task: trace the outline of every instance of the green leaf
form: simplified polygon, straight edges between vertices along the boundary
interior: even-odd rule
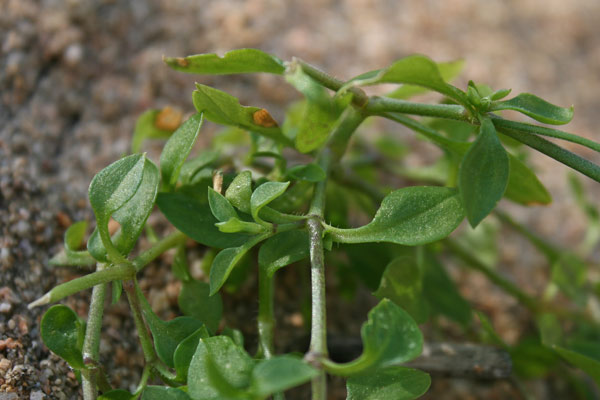
[[[445,82],[435,62],[427,57],[420,55],[414,55],[399,60],[395,62],[390,66],[386,68],[359,76],[350,81],[345,87],[352,86],[359,86],[372,85],[386,83],[398,83],[414,85],[424,87],[438,92],[458,101],[460,104],[465,104],[467,100],[463,92]]]
[[[138,397],[131,394],[131,393],[125,390],[121,389],[115,389],[107,392],[103,394],[98,397],[98,400],[132,400]]]
[[[509,95],[512,90],[513,89],[501,89],[497,91],[496,91],[490,95],[490,99],[493,101],[496,101],[501,99]]]
[[[385,197],[373,220],[367,225],[352,229],[342,229],[326,226],[325,231],[331,234],[333,241],[345,243],[388,242],[406,245],[420,245],[438,240],[450,234],[460,223],[464,217],[464,212],[457,190],[443,187],[408,187],[391,192]]]
[[[104,246],[107,250],[110,257],[116,261],[121,261],[123,257],[120,252],[116,249],[111,241],[108,229],[108,223],[112,214],[120,208],[130,199],[134,196],[142,180],[146,159],[145,155],[132,155],[121,159],[113,163],[96,174],[91,183],[89,189],[89,199],[97,220],[97,228],[101,239]]]
[[[372,373],[350,377],[347,382],[347,389],[348,395],[347,400],[410,400],[418,398],[427,392],[431,383],[431,379],[428,373],[413,369],[404,367],[389,367]]]
[[[179,176],[182,183],[187,184],[192,183],[197,174],[206,167],[213,163],[217,160],[219,156],[219,152],[215,150],[207,150],[202,152],[197,156],[186,162],[182,165]]]
[[[269,278],[272,278],[275,272],[279,269],[309,256],[309,242],[308,233],[304,230],[293,230],[280,233],[268,239],[261,247],[259,251],[258,258],[259,266],[265,269]]]
[[[458,76],[464,67],[464,60],[457,60],[448,62],[436,63],[440,75],[445,82],[449,82]],[[406,84],[384,96],[399,99],[408,99],[414,96],[428,92],[424,87]]]
[[[425,297],[431,311],[437,313],[441,314],[465,326],[471,322],[472,316],[472,311],[470,305],[459,292],[453,281],[441,264],[432,255],[426,254],[424,258],[423,295]]]
[[[540,122],[549,124],[558,125],[566,124],[572,120],[573,116],[573,106],[566,108],[554,105],[532,94],[526,93],[522,93],[511,99],[504,101],[500,101],[492,103],[491,111],[508,110],[512,110],[520,112]]]
[[[80,250],[84,241],[85,234],[87,230],[88,225],[86,221],[81,221],[71,225],[66,231],[64,237],[64,251],[57,254],[49,260],[49,264],[53,266],[91,266],[96,264],[96,261],[87,250]]]
[[[137,295],[142,306],[142,311],[145,319],[152,334],[156,352],[161,361],[170,367],[174,367],[174,363],[173,359],[175,350],[180,343],[203,326],[202,322],[192,317],[178,317],[167,322],[163,321],[155,314],[144,296],[138,288]]]
[[[237,218],[231,218],[226,221],[217,223],[216,225],[221,232],[228,233],[233,233],[242,232],[252,234],[257,234],[266,232],[266,227],[262,225],[252,222],[243,221]]]
[[[200,340],[210,337],[209,333],[204,325],[197,330],[182,341],[177,346],[173,355],[173,361],[176,372],[176,380],[179,382],[187,382],[187,378],[190,364],[194,353]]]
[[[138,238],[142,231],[148,217],[153,209],[157,193],[159,181],[159,174],[157,168],[151,160],[144,158],[142,177],[133,196],[128,199],[114,212],[112,216],[120,225],[120,229],[114,234],[112,239],[108,239],[121,256],[126,256],[133,248]],[[107,261],[105,241],[102,237],[102,228],[108,235],[107,221],[105,224],[104,219],[98,219],[97,213],[98,226],[91,236],[88,242],[88,249],[93,256],[100,261]],[[90,185],[90,194],[92,189]]]
[[[222,315],[223,306],[221,297],[218,293],[213,296],[209,296],[210,288],[206,282],[194,281],[183,282],[183,284],[178,299],[178,303],[179,307],[185,315],[190,316],[204,323],[210,332],[216,332]]]
[[[540,204],[544,205],[552,203],[552,198],[550,194],[531,169],[524,163],[517,158],[509,154],[509,170],[510,170],[507,187],[504,196],[509,199],[517,203],[525,205],[531,205]]]
[[[161,211],[169,221],[179,230],[196,241],[206,246],[220,248],[226,248],[234,246],[238,246],[246,242],[250,236],[245,234],[236,234],[222,233],[214,224],[218,222],[212,214],[208,205],[184,194],[175,192],[177,193],[159,193],[156,203]]]
[[[203,113],[206,118],[213,122],[224,125],[234,126],[255,132],[286,146],[293,147],[293,145],[289,139],[282,134],[281,130],[266,110],[255,107],[245,107],[240,105],[238,99],[226,93],[204,85],[196,84],[197,89],[193,94],[193,102],[198,112]]]
[[[414,257],[402,256],[393,260],[387,265],[378,288],[373,294],[380,299],[387,298],[405,310],[414,318],[417,323],[422,323],[426,321],[428,316],[428,311],[426,303],[422,296],[422,275],[418,264]]]
[[[173,113],[177,111],[170,108],[166,108],[162,110],[154,109],[148,110],[138,117],[136,123],[132,140],[131,151],[133,153],[137,153],[141,150],[142,144],[146,139],[162,139],[167,138],[172,134],[175,129],[165,129],[156,125],[157,117],[163,112],[169,112]]]
[[[252,179],[250,171],[243,171],[235,177],[225,192],[225,198],[233,205],[241,211],[250,215],[251,209],[251,205],[250,207],[252,192]]]
[[[479,135],[465,155],[461,164],[459,174],[459,185],[461,197],[466,211],[467,217],[472,227],[477,226],[495,207],[497,203],[504,194],[509,178],[509,158],[505,150],[500,143],[493,124],[489,118],[482,118]]]
[[[342,364],[338,364],[328,360],[323,360],[324,369],[333,375],[349,376],[375,369],[398,365],[416,358],[422,352],[423,337],[417,325],[410,315],[388,299],[384,299],[374,308],[369,312],[368,321],[361,327],[361,335],[363,343],[363,352],[361,356],[352,362]]]
[[[168,140],[164,147],[160,157],[160,165],[163,182],[163,186],[169,189],[174,186],[178,179],[179,173],[195,142],[203,122],[203,115],[200,113],[192,116],[178,128]]]
[[[292,73],[286,75],[286,80],[294,86],[305,96],[306,100],[302,119],[299,122],[298,129],[295,135],[295,145],[298,150],[303,153],[307,153],[319,148],[326,142],[345,105],[343,100],[338,101],[330,96],[325,88],[304,73],[299,66]]]
[[[187,393],[177,388],[172,387],[158,386],[147,386],[144,390],[142,395],[141,400],[191,400]]]
[[[586,304],[587,298],[585,287],[588,281],[587,276],[587,264],[573,253],[565,252],[551,264],[552,272],[551,277],[553,282],[560,288],[562,292],[575,301],[578,305],[583,306]]]
[[[220,400],[228,397],[222,395],[219,389],[221,382],[215,382],[214,374],[209,374],[209,363],[215,368],[222,379],[230,386],[235,389],[242,390],[249,386],[254,363],[250,356],[227,336],[218,336],[200,340],[190,364],[188,375],[188,386],[190,396],[196,400]]]
[[[67,306],[58,304],[49,308],[41,319],[40,326],[41,337],[45,345],[53,352],[68,362],[71,367],[75,369],[83,369],[84,365],[82,351],[83,342],[85,333],[85,327],[75,312]]]
[[[81,247],[83,243],[88,224],[87,221],[81,221],[71,225],[65,233],[64,240],[64,244],[65,250],[67,254],[76,253],[86,253],[80,251]]]
[[[210,296],[214,295],[224,284],[233,269],[242,258],[254,245],[267,238],[271,234],[269,233],[261,235],[255,236],[239,247],[225,249],[218,253],[213,261],[210,272]]]
[[[238,346],[242,348],[244,348],[244,337],[241,331],[237,329],[233,329],[229,327],[225,327],[222,332],[221,335],[227,336],[232,339],[234,343]]]
[[[262,219],[259,217],[259,213],[262,208],[283,194],[289,185],[289,182],[266,182],[256,188],[252,194],[250,201],[251,211],[252,216],[256,222],[261,223]]]
[[[281,59],[257,49],[247,48],[232,50],[220,57],[216,54],[202,54],[183,57],[168,57],[163,60],[173,69],[184,72],[198,74],[233,74],[262,72],[282,75],[286,69]]]
[[[234,208],[231,204],[224,196],[217,192],[213,189],[209,187],[208,190],[208,200],[211,211],[215,218],[221,222],[225,222],[232,218],[238,218],[238,214],[236,212]]]
[[[302,165],[297,165],[286,170],[286,176],[290,177],[296,180],[303,180],[314,183],[318,182],[323,181],[326,177],[325,171],[318,165],[313,163]]]
[[[278,356],[267,360],[263,360],[258,363],[252,371],[251,392],[260,398],[265,398],[276,393],[281,392],[307,382],[318,374],[316,370],[305,362],[297,358],[287,355],[283,356]]]
[[[563,358],[575,366],[588,374],[594,380],[597,385],[600,385],[600,361],[578,352],[557,345],[553,345],[552,348],[554,350]]]
[[[172,267],[172,271],[174,276],[178,279],[184,282],[192,281],[193,279],[189,271],[189,266],[186,253],[185,246],[186,245],[182,244],[177,247],[177,250],[173,260]]]

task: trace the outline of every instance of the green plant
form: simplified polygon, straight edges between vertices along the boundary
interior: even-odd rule
[[[554,299],[560,291],[579,306],[600,292],[586,278],[585,258],[598,242],[598,209],[587,199],[577,179],[571,178],[575,192],[592,225],[585,247],[577,254],[562,250],[529,231],[505,213],[494,210],[502,196],[522,205],[551,203],[550,194],[523,160],[523,143],[600,182],[598,166],[542,138],[548,136],[574,142],[600,152],[600,144],[556,129],[503,119],[500,110],[515,110],[546,124],[567,124],[573,116],[573,109],[558,107],[526,92],[504,101],[510,90],[492,91],[488,86],[469,82],[466,92],[446,82],[460,72],[462,62],[437,64],[421,55],[404,58],[385,68],[342,82],[297,58],[288,63],[256,49],[233,50],[223,57],[207,54],[165,60],[173,69],[198,74],[268,73],[281,75],[305,97],[289,107],[281,127],[265,109],[242,106],[234,96],[198,83],[192,99],[197,112],[176,129],[156,125],[157,109],[145,113],[137,123],[133,147],[137,152],[145,138],[169,137],[160,156],[160,169],[144,154],[127,155],[99,172],[90,184],[89,197],[97,222],[84,250],[80,250],[88,227],[84,221],[73,225],[66,232],[64,249],[50,263],[65,266],[97,265],[95,272],[57,286],[30,306],[46,305],[93,286],[87,324],[65,305],[51,306],[41,321],[41,336],[48,347],[71,365],[81,376],[85,399],[125,399],[248,399],[283,398],[283,391],[311,380],[313,399],[326,399],[326,373],[347,378],[348,399],[414,399],[426,392],[431,381],[427,373],[401,365],[420,355],[424,340],[417,324],[440,314],[470,330],[473,311],[439,261],[442,251],[481,273],[520,302],[535,317],[540,335],[531,344],[507,345],[499,339],[484,314],[478,312],[482,334],[511,353],[521,375],[547,373],[560,357],[580,368],[599,383],[600,355],[598,321],[580,308],[563,308]],[[345,277],[362,283],[381,299],[362,328],[363,354],[351,363],[337,363],[328,358],[325,303],[325,263],[344,268]],[[111,387],[97,357],[107,283],[113,284],[113,302],[125,291],[147,363],[135,394]],[[307,258],[311,267],[311,346],[304,358],[274,354],[274,277],[278,270],[296,262],[304,266]],[[484,251],[467,251],[469,242],[495,246],[495,229],[487,229],[484,218],[490,216],[514,228],[547,256],[553,275],[543,300],[530,296],[491,267]],[[252,358],[244,349],[239,331],[219,328],[222,306],[219,292],[239,263],[258,261],[258,353]],[[183,282],[179,302],[183,315],[165,323],[154,313],[136,282],[136,274],[165,251],[178,249],[172,266],[174,275]],[[356,130],[368,117],[382,117],[406,126],[444,151],[435,165],[424,168],[403,169],[400,161],[407,148],[389,137],[369,141],[359,136],[350,144]],[[130,255],[155,204],[177,230],[134,257]],[[188,269],[185,242],[189,238],[211,249],[209,283],[194,280]],[[229,127],[214,140],[212,147],[187,160],[205,119]],[[377,182],[376,172],[436,185],[390,188]],[[360,87],[384,83],[402,85],[384,96],[368,96]],[[428,90],[444,95],[440,104],[426,104],[405,100]],[[250,137],[246,157],[221,151],[228,141],[238,143]],[[357,228],[349,227],[349,213],[366,213],[373,220]],[[562,337],[560,321],[575,320],[570,338]],[[582,396],[591,387],[576,375],[569,375]],[[453,238],[448,237],[466,217],[472,228]],[[311,162],[299,164],[284,148],[309,155]],[[553,362],[538,366],[527,352],[544,355]],[[166,387],[147,384],[152,377],[162,380]],[[108,229],[112,218],[121,226],[115,233]]]

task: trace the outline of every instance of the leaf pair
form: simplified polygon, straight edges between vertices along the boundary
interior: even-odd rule
[[[309,380],[316,375],[317,371],[304,362],[291,356],[282,356],[260,361],[256,363],[243,349],[238,346],[227,336],[219,336],[200,340],[190,364],[188,378],[189,396],[195,400],[209,400],[226,398],[251,399],[264,399],[271,395],[301,384]]]

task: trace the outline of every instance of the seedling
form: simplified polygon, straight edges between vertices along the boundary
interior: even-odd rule
[[[580,184],[574,177],[571,182],[592,226],[584,249],[577,254],[564,251],[532,233],[503,212],[494,211],[502,197],[522,205],[550,204],[551,196],[522,157],[522,143],[600,182],[600,167],[543,138],[547,136],[570,141],[600,152],[599,143],[555,129],[502,118],[500,110],[515,110],[545,124],[561,125],[570,122],[574,109],[556,106],[526,92],[507,99],[511,90],[496,90],[470,81],[465,91],[448,83],[460,70],[462,62],[436,63],[420,54],[401,59],[389,66],[343,82],[296,58],[288,63],[256,49],[240,49],[220,57],[212,53],[164,60],[175,70],[196,74],[270,73],[281,76],[301,93],[304,99],[289,106],[283,123],[276,121],[266,109],[242,106],[234,96],[198,83],[192,97],[197,112],[180,124],[181,115],[171,109],[147,111],[137,122],[131,154],[102,169],[90,183],[89,198],[97,222],[84,250],[80,250],[88,229],[85,222],[75,223],[65,233],[65,248],[51,263],[66,266],[96,265],[96,271],[57,286],[30,306],[51,304],[80,291],[93,288],[88,319],[84,321],[65,305],[52,305],[40,323],[44,343],[80,374],[85,399],[267,399],[284,399],[284,391],[311,381],[313,400],[327,399],[327,373],[346,378],[348,399],[416,399],[428,390],[431,381],[428,373],[402,365],[420,356],[424,338],[417,324],[443,316],[466,329],[475,329],[471,305],[462,297],[440,261],[450,256],[478,271],[517,300],[535,317],[540,332],[534,350],[556,361],[560,357],[584,371],[600,384],[598,321],[580,307],[600,292],[587,280],[585,258],[598,242],[598,208],[587,200]],[[345,364],[328,358],[325,303],[325,265],[343,270],[344,279],[367,286],[379,300],[362,327],[362,356]],[[125,290],[146,362],[137,390],[133,393],[112,387],[98,357],[99,339],[108,282],[113,284],[113,301]],[[534,298],[505,278],[488,263],[483,245],[466,247],[475,240],[493,247],[495,231],[485,224],[491,213],[493,220],[510,225],[544,253],[553,269],[544,299]],[[310,267],[311,315],[310,346],[303,358],[289,354],[275,354],[274,283],[277,271],[293,264],[297,268]],[[221,291],[240,264],[258,262],[258,352],[250,356],[245,349],[241,333],[221,324]],[[172,273],[183,282],[178,304],[183,315],[165,322],[155,314],[138,286],[136,274],[168,249],[176,249]],[[417,169],[401,167],[406,146],[389,137],[374,141],[355,134],[365,120],[373,116],[397,122],[444,151],[435,166]],[[149,236],[152,246],[133,257],[132,252],[155,205],[176,229],[160,241]],[[517,373],[533,368],[523,343],[511,347],[503,343],[484,314],[478,313],[483,336],[512,353]],[[208,248],[204,262],[210,269],[208,282],[195,280],[189,272],[186,250],[188,238]],[[229,127],[207,148],[188,160],[205,119]],[[167,138],[158,165],[139,151],[146,139]],[[374,177],[386,171],[395,177],[429,184],[387,188]],[[386,83],[400,86],[384,96],[368,96],[361,87]],[[406,100],[427,90],[442,94],[441,103],[427,104]],[[223,150],[224,138],[250,145],[246,155]],[[590,384],[569,372],[571,384],[584,394]],[[370,222],[353,228],[350,215],[365,212]],[[563,339],[560,321],[570,320],[578,327]],[[554,300],[560,291],[573,301],[567,309]],[[465,218],[470,226],[449,238]],[[542,376],[560,364],[542,365]],[[312,161],[298,163],[293,151]],[[115,233],[108,229],[111,219],[119,223]],[[149,385],[150,380],[163,382],[162,386]],[[366,153],[377,156],[364,162]]]

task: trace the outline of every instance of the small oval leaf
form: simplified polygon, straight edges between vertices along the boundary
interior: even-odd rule
[[[163,181],[163,187],[170,189],[174,186],[178,179],[180,171],[194,144],[201,128],[204,116],[200,113],[192,116],[176,130],[166,143],[160,157],[160,164],[161,174]]]
[[[248,214],[251,212],[250,201],[252,194],[252,177],[250,171],[243,171],[235,177],[225,192],[225,198],[233,205],[241,211]]]
[[[323,181],[326,177],[325,171],[318,165],[314,163],[311,163],[303,165],[297,165],[288,169],[286,172],[286,175],[296,180],[303,180],[314,183],[318,182]]]
[[[507,186],[509,177],[509,158],[497,135],[493,124],[489,118],[482,118],[479,135],[465,155],[461,163],[459,173],[459,185],[461,197],[469,221],[472,227],[477,226],[495,207],[497,203],[503,196]]]
[[[265,182],[254,190],[250,199],[251,211],[252,216],[258,223],[263,222],[259,217],[259,213],[262,208],[283,194],[289,185],[289,182]]]
[[[418,245],[432,242],[440,239],[450,234],[460,223],[464,217],[464,211],[456,189],[441,187],[408,187],[391,192],[384,199],[373,220],[367,225],[352,229],[342,229],[326,226],[326,230],[335,242],[350,243],[388,242],[406,245]]]
[[[428,373],[413,369],[404,367],[391,367],[370,373],[349,378],[347,382],[347,400],[412,400],[420,397],[427,392],[431,383],[431,379]]]
[[[512,110],[520,112],[540,122],[549,124],[558,125],[569,123],[573,117],[573,106],[567,108],[554,105],[532,94],[526,93],[522,93],[517,96],[509,100],[497,102],[492,104],[491,111],[508,110]]]
[[[40,330],[42,339],[47,347],[53,352],[68,362],[71,367],[77,369],[83,369],[84,367],[82,351],[83,341],[85,333],[85,329],[84,325],[74,311],[65,305],[54,305],[48,309],[42,318],[40,324]]]
[[[221,57],[214,53],[194,55],[185,57],[168,57],[163,60],[171,67],[176,70],[188,73],[201,74],[234,74],[263,72],[282,75],[285,70],[283,63],[280,59],[274,56],[257,49],[248,48],[232,50],[226,53]]]
[[[252,371],[252,378],[250,391],[260,398],[266,398],[273,394],[281,392],[307,382],[318,374],[316,370],[305,362],[297,358],[286,355],[274,357],[270,359],[260,361]]]
[[[217,192],[213,189],[209,187],[208,190],[208,200],[211,211],[214,217],[221,222],[225,222],[233,218],[238,220],[238,215],[232,205],[224,196]]]

